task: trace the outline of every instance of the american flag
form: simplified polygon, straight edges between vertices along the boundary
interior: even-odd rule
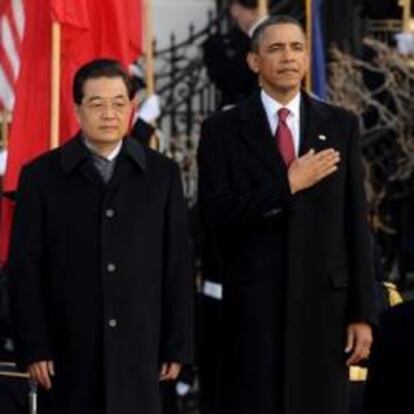
[[[24,0],[0,0],[0,110],[12,110],[14,105],[15,98],[14,87],[19,73],[20,65],[20,51],[25,25]]]

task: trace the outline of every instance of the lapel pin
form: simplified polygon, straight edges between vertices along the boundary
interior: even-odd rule
[[[326,141],[327,139],[326,135],[320,134],[318,137],[318,139],[322,141]]]

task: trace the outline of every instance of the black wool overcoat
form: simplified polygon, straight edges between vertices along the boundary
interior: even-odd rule
[[[223,283],[223,324],[221,382],[218,386],[220,414],[347,414],[348,405],[346,357],[344,353],[346,324],[359,321],[373,323],[376,319],[372,251],[367,222],[356,118],[344,110],[315,100],[303,93],[301,104],[301,130],[300,155],[313,148],[317,151],[333,147],[341,153],[341,161],[337,172],[313,187],[292,196],[289,189],[287,171],[270,130],[260,96],[257,92],[248,100],[231,110],[217,114],[204,123],[199,151],[199,207],[203,224],[214,236],[215,250],[218,254],[217,268]]]
[[[43,414],[160,414],[158,377],[160,364],[167,361],[188,362],[191,357],[192,284],[189,269],[189,249],[186,208],[182,192],[179,170],[176,164],[128,137],[124,139],[112,178],[106,186],[93,165],[90,154],[78,136],[60,148],[50,152],[25,166],[21,175],[13,228],[9,266],[11,302],[15,327],[16,349],[20,367],[24,369],[31,362],[50,359],[56,363],[52,391],[39,393],[39,411]]]

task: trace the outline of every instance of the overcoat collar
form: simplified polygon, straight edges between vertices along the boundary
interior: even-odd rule
[[[145,151],[142,145],[135,139],[131,137],[128,137],[124,139],[122,148],[120,154],[123,154],[132,160],[136,166],[140,168],[143,171],[145,171],[147,167],[146,156]]]
[[[275,139],[272,135],[260,96],[260,92],[255,92],[253,95],[238,107],[239,113],[239,118],[241,122],[241,136],[249,146],[255,153],[276,175],[280,172],[279,168],[286,169],[285,165],[276,144]],[[327,108],[326,104],[310,97],[306,92],[302,92],[301,108],[300,149],[299,154],[302,155],[312,148],[319,149],[318,138],[326,128],[327,121],[330,116],[330,112]]]
[[[61,167],[65,173],[70,173],[86,160],[90,157],[90,152],[82,142],[81,132],[79,133],[64,145],[61,147]],[[141,145],[137,141],[130,137],[126,137],[123,142],[122,148],[120,154],[124,155],[131,159],[137,167],[144,171],[146,170],[146,157],[145,152]]]

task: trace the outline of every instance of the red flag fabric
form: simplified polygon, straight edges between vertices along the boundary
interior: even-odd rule
[[[26,24],[25,33],[21,48],[21,65],[20,74],[16,86],[16,99],[9,139],[9,158],[3,185],[4,190],[9,191],[15,190],[21,165],[49,148],[48,144],[50,111],[50,86],[51,82],[50,57],[51,31],[51,16],[47,2],[41,2],[25,1]]]
[[[141,54],[142,20],[140,2],[136,0],[111,0],[102,2],[98,0],[79,0],[75,2],[67,0],[51,0],[53,19],[61,23],[62,27],[62,72],[62,82],[60,131],[62,137],[71,137],[78,127],[72,108],[71,86],[74,73],[82,65],[93,58],[100,57],[108,57],[117,59],[127,66]]]
[[[71,87],[74,74],[79,67],[92,59],[102,57],[118,59],[126,66],[138,57],[142,50],[142,13],[141,0],[76,0],[44,0],[40,2],[29,0],[24,1],[26,21],[25,32],[21,48],[21,66],[19,78],[16,85],[16,100],[9,140],[9,151],[7,167],[3,185],[4,191],[12,191],[16,189],[21,166],[49,149],[50,144],[51,82],[51,34],[52,20],[61,23],[61,82],[60,143],[63,143],[77,131],[78,127],[74,114]],[[8,230],[10,219],[7,214],[2,214],[0,232],[0,260],[5,258],[8,246]]]

